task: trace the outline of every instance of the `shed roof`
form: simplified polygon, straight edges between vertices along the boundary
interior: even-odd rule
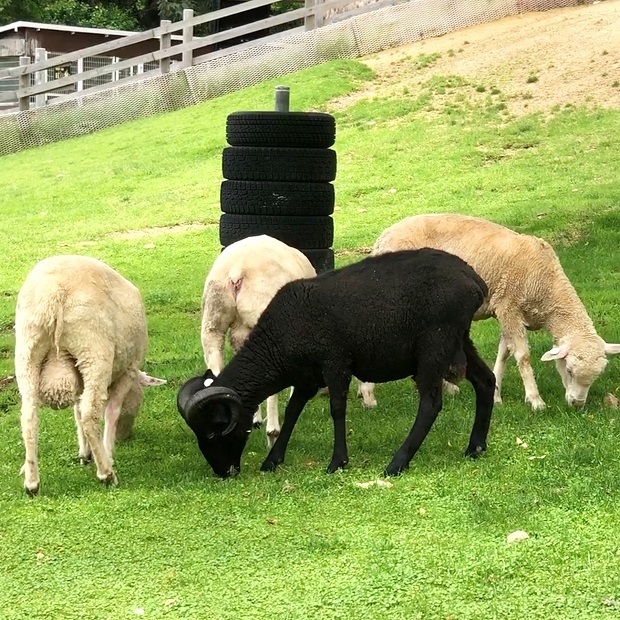
[[[71,26],[56,24],[51,24],[23,21],[18,21],[0,27],[0,36],[4,33],[12,30],[16,32],[20,29],[25,29],[46,30],[67,32],[72,34],[76,33],[93,34],[105,36],[129,36],[139,34],[137,31],[129,31],[98,28]],[[172,39],[182,39],[181,35],[172,35]]]
[[[82,33],[97,34],[107,36],[128,36],[138,34],[138,32],[97,28],[71,26],[55,24],[50,24],[22,21],[18,21],[7,25],[0,26],[0,34],[10,30],[29,29],[63,31],[73,33],[77,32]]]

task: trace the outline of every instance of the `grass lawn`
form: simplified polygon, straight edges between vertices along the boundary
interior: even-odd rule
[[[387,488],[359,488],[356,483],[377,479],[410,427],[418,400],[409,380],[377,386],[378,409],[365,411],[351,389],[348,422],[350,467],[330,477],[324,470],[331,454],[332,426],[326,398],[317,397],[307,408],[291,440],[286,463],[271,475],[257,471],[267,449],[263,431],[252,433],[238,479],[216,481],[174,405],[179,385],[203,366],[199,335],[201,293],[206,274],[219,250],[217,224],[226,114],[239,109],[272,109],[274,81],[188,109],[1,158],[0,378],[13,372],[13,319],[17,290],[36,260],[58,253],[82,253],[102,258],[141,288],[147,308],[151,343],[145,371],[168,379],[168,385],[148,391],[133,439],[117,447],[118,489],[101,488],[92,468],[76,465],[77,448],[72,412],[42,409],[40,440],[41,496],[28,500],[18,474],[23,458],[16,385],[0,390],[0,615],[1,620],[134,618],[225,619],[549,619],[613,618],[620,610],[619,412],[602,408],[603,396],[618,387],[620,359],[611,359],[605,374],[592,387],[587,408],[577,412],[564,405],[562,384],[553,366],[537,361],[552,342],[547,334],[531,335],[534,369],[547,410],[533,414],[524,404],[520,376],[511,362],[504,381],[504,406],[495,408],[487,455],[475,462],[462,457],[473,418],[473,390],[463,382],[459,396],[446,397],[443,412],[407,472]],[[294,109],[333,111],[337,118],[336,248],[340,265],[357,259],[387,225],[414,213],[450,211],[479,215],[550,240],[604,339],[620,342],[618,228],[620,224],[620,161],[614,136],[620,135],[620,111],[565,107],[550,114],[511,118],[492,83],[473,104],[466,94],[482,86],[448,75],[427,80],[418,89],[338,107],[329,103],[373,81],[373,73],[359,62],[337,61],[287,77]],[[484,358],[492,365],[498,340],[496,323],[477,323],[472,334]],[[530,539],[508,545],[507,534],[525,529]]]

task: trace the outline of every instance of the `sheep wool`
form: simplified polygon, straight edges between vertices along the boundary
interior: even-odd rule
[[[18,294],[15,318],[15,362],[16,378],[21,398],[21,423],[26,456],[23,468],[25,489],[30,495],[38,492],[40,483],[37,454],[38,432],[38,412],[40,404],[47,404],[55,408],[74,407],[80,461],[85,464],[94,458],[99,479],[108,484],[116,484],[117,480],[113,467],[113,450],[120,418],[121,438],[129,436],[142,399],[142,385],[162,385],[166,381],[148,376],[140,370],[146,354],[148,343],[145,309],[138,288],[102,261],[84,256],[64,255],[47,258],[39,262],[28,275]],[[103,440],[100,433],[99,422],[105,416]]]
[[[201,338],[205,364],[217,376],[224,366],[224,347],[227,332],[233,351],[237,352],[273,297],[284,284],[296,279],[313,277],[317,275],[310,262],[303,253],[278,240],[266,235],[244,238],[226,247],[214,262],[206,278],[202,301]],[[267,397],[267,412],[266,433],[269,447],[273,446],[280,432],[278,405],[278,393]],[[260,404],[254,416],[254,425],[259,427],[262,422]]]
[[[455,214],[428,214],[408,217],[384,230],[374,244],[372,255],[424,247],[440,249],[458,256],[471,265],[487,284],[489,293],[480,309],[476,313],[475,319],[496,318],[501,325],[501,336],[494,371],[496,382],[495,403],[502,403],[501,390],[506,361],[511,354],[515,357],[525,390],[525,400],[534,410],[546,407],[536,384],[531,364],[527,330],[544,330],[552,335],[556,345],[542,356],[542,361],[555,361],[565,389],[566,401],[571,405],[581,406],[585,404],[590,386],[603,371],[607,363],[606,355],[620,353],[620,345],[606,343],[598,334],[584,306],[565,273],[556,254],[550,244],[534,236],[521,234],[485,219]],[[376,405],[372,384],[361,384],[359,391],[366,407]]]

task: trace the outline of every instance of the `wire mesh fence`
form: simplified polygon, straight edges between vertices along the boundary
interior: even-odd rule
[[[310,31],[287,35],[275,41],[265,42],[212,59],[194,66],[71,99],[52,103],[41,108],[0,116],[0,155],[88,133],[126,121],[182,108],[329,60],[358,57],[514,14],[582,4],[584,0],[412,0],[373,10],[373,0],[359,0],[350,6],[354,11],[365,10],[355,16]],[[113,60],[98,57],[83,59],[85,70]],[[157,68],[157,62],[148,67],[130,67],[124,77]],[[114,76],[109,74],[95,79],[112,81]],[[68,67],[68,71],[77,72],[77,65]],[[79,82],[73,89],[80,89]]]

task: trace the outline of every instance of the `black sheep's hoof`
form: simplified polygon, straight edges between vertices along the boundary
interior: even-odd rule
[[[327,473],[335,473],[339,469],[344,469],[348,463],[348,459],[336,458],[338,459],[333,459],[330,463],[327,468]]]
[[[262,464],[260,468],[261,471],[267,472],[271,472],[275,471],[275,470],[279,464],[283,462],[283,460],[274,460],[266,459]]]
[[[386,468],[384,471],[384,475],[389,477],[402,475],[401,474],[408,468],[408,464],[403,463],[393,460]]]
[[[262,422],[253,422],[253,428],[256,429],[260,429],[262,425]]]
[[[486,451],[486,445],[469,445],[465,452],[465,457],[477,458],[484,452]]]

